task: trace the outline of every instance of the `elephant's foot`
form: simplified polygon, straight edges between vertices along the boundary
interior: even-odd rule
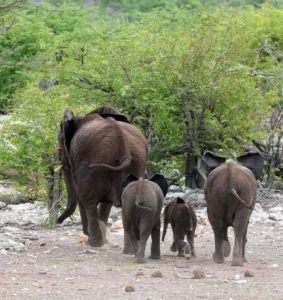
[[[128,255],[134,255],[135,254],[133,250],[130,248],[131,249],[127,248],[124,248],[123,250],[123,254]]]
[[[88,236],[89,236],[89,233],[87,227],[83,227],[83,233]]]
[[[238,258],[233,258],[232,263],[231,261],[231,266],[243,266],[244,264],[242,259]]]
[[[177,247],[175,243],[173,243],[170,248],[170,251],[173,252],[177,252]]]
[[[215,252],[213,255],[213,260],[215,263],[222,264],[224,263],[224,257],[219,255],[215,255],[217,254]]]
[[[185,254],[191,254],[191,248],[190,244],[187,243],[184,247]]]
[[[98,239],[94,237],[90,236],[88,240],[88,244],[92,247],[102,247],[104,244],[103,239]]]
[[[146,263],[146,260],[143,258],[136,258],[136,263]]]
[[[185,256],[184,252],[178,252],[178,255],[176,256],[181,257],[185,257]]]
[[[231,251],[230,242],[228,241],[224,241],[223,243],[224,257],[228,257],[229,256]]]
[[[156,255],[152,254],[147,258],[151,259],[155,259],[157,260],[161,259],[161,256],[160,255]]]

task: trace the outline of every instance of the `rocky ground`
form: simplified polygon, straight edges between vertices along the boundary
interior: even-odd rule
[[[213,233],[206,216],[206,207],[196,207],[198,219],[195,242],[197,257],[189,259],[179,258],[169,250],[173,235],[168,229],[165,242],[161,243],[162,259],[157,261],[148,259],[146,264],[135,264],[133,256],[122,255],[123,237],[123,229],[121,223],[121,214],[119,209],[113,209],[107,229],[108,244],[100,248],[92,248],[87,245],[87,240],[82,231],[79,219],[74,222],[69,219],[61,226],[51,229],[42,226],[49,215],[43,203],[10,205],[0,211],[0,299],[151,299],[259,299],[283,299],[283,197],[277,193],[267,205],[263,205],[264,199],[260,199],[250,219],[247,248],[247,258],[249,262],[243,267],[231,267],[231,254],[222,265],[215,264],[212,260],[214,245]],[[166,198],[167,203],[177,195],[172,190]],[[233,230],[229,228],[229,235],[233,246]],[[203,195],[199,195],[198,201],[203,202]],[[149,240],[147,248],[147,256],[151,245]]]

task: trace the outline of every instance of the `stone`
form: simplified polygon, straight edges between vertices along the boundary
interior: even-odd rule
[[[155,278],[159,278],[163,277],[163,276],[160,270],[156,270],[158,271],[154,271],[151,276],[151,277]]]
[[[249,269],[245,271],[244,276],[247,277],[254,277],[254,273],[253,270]]]
[[[205,278],[206,276],[205,271],[202,269],[195,269],[193,272],[194,278],[199,279]]]
[[[135,288],[133,284],[127,284],[125,287],[125,291],[128,292],[134,292],[135,290]]]

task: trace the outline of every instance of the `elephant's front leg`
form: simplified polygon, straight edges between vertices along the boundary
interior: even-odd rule
[[[228,237],[228,227],[226,227],[226,229],[224,233],[224,239],[223,243],[224,253],[224,257],[228,257],[230,255],[231,249],[230,243]]]
[[[181,257],[185,257],[184,248],[187,244],[184,240],[186,233],[184,227],[183,229],[183,224],[181,224],[177,223],[176,225],[175,223],[174,229],[173,238],[178,251],[178,256]]]
[[[88,222],[86,212],[83,206],[78,202],[79,209],[81,218],[81,220],[83,228],[83,232],[84,234],[89,236],[88,227]]]
[[[111,202],[103,202],[99,204],[98,208],[98,212],[99,220],[103,221],[107,226],[107,223],[111,209],[113,205],[113,203]]]
[[[104,245],[103,239],[102,232],[100,227],[97,209],[97,205],[96,204],[92,204],[92,205],[85,206],[86,216],[87,214],[88,226],[89,239],[88,241],[90,246],[95,247],[100,247]]]
[[[160,253],[160,218],[157,223],[153,228],[151,234],[152,241],[151,248],[151,254],[149,257],[149,259],[159,259],[161,258]]]

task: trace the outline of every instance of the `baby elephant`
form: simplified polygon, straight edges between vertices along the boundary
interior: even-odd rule
[[[162,241],[164,241],[168,225],[168,223],[171,223],[173,234],[173,238],[174,240],[170,249],[173,253],[174,252],[178,251],[178,257],[184,257],[186,253],[195,256],[194,239],[195,230],[197,225],[197,219],[194,208],[186,203],[182,198],[178,197],[166,205],[164,212],[164,226],[162,238]],[[186,235],[188,243],[184,241]]]
[[[132,249],[137,263],[145,263],[145,254],[146,244],[149,237],[151,234],[152,242],[150,259],[160,259],[160,216],[164,198],[168,190],[167,180],[161,174],[155,174],[148,180],[141,178],[137,179],[134,175],[130,175],[124,180],[121,188],[122,192],[122,219],[124,228],[125,238],[130,240]]]

